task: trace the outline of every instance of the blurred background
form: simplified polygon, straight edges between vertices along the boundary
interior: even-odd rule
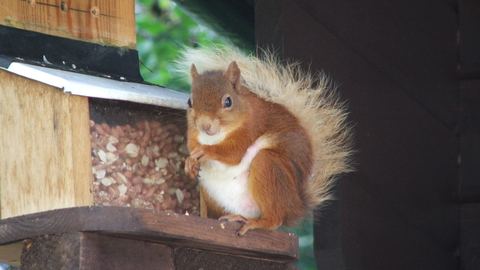
[[[173,71],[174,62],[178,57],[183,46],[189,46],[193,47],[202,46],[210,46],[216,44],[222,44],[223,42],[219,36],[205,27],[197,23],[189,17],[173,2],[169,0],[136,0],[136,6],[137,36],[137,49],[139,53],[140,62],[140,71],[145,81],[164,86],[170,89],[183,92],[189,92],[189,86],[176,77]]]

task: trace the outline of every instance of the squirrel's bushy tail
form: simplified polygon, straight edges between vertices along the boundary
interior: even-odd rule
[[[314,166],[312,176],[304,190],[308,209],[314,209],[325,201],[331,198],[330,190],[338,175],[352,170],[350,163],[352,132],[346,121],[347,114],[344,103],[340,102],[332,85],[324,74],[313,75],[302,70],[299,63],[281,63],[273,53],[266,51],[263,57],[248,56],[230,46],[195,49],[186,48],[178,62],[178,67],[181,72],[187,75],[193,62],[200,73],[206,70],[226,70],[232,61],[236,61],[241,71],[244,86],[262,98],[272,102],[282,104],[296,116],[311,138],[314,152]]]

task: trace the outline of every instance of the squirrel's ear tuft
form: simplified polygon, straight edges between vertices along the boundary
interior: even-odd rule
[[[192,63],[190,72],[191,74],[191,76],[192,80],[196,78],[199,75],[197,71],[196,66]]]
[[[241,73],[236,62],[234,61],[232,61],[229,66],[226,72],[226,76],[229,81],[233,86],[234,88],[238,88],[236,87],[239,86],[240,81],[240,77]]]

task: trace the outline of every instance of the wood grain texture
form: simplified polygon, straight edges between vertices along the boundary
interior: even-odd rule
[[[72,167],[73,177],[69,178],[72,182],[74,190],[73,189],[74,194],[75,206],[90,206],[94,204],[93,199],[93,193],[91,192],[93,184],[91,172],[92,163],[91,162],[91,150],[90,143],[91,143],[89,131],[90,128],[89,123],[90,119],[89,114],[89,103],[88,98],[79,96],[67,95],[62,95],[63,97],[67,96],[70,100],[69,105],[70,118],[65,121],[71,121],[69,127],[70,128],[69,132],[72,132],[72,139],[69,143],[71,144]]]
[[[178,248],[174,250],[175,268],[176,269],[190,270],[205,269],[228,270],[243,270],[260,269],[281,270],[298,269],[289,264],[267,260],[258,260],[237,256],[233,256],[211,252],[207,252],[199,250],[186,248]]]
[[[36,238],[26,240],[22,251],[21,260],[21,264],[22,269],[32,269],[30,270],[39,269],[79,269],[80,263],[79,257],[80,249],[79,233],[73,234],[48,235],[36,237]]]
[[[65,94],[59,89],[0,70],[0,108],[1,112],[0,117],[0,181],[0,217],[2,218],[59,208],[89,205],[93,205],[93,196],[90,192],[91,178],[91,168],[89,128],[88,98]]]
[[[60,209],[0,220],[0,245],[41,235],[48,235],[79,231],[101,233],[107,235],[133,239],[181,247],[197,248],[203,250],[256,258],[274,260],[281,262],[292,262],[298,260],[298,237],[294,234],[281,231],[268,231],[252,230],[242,237],[235,235],[241,224],[222,221],[143,209],[136,209],[124,207],[78,207],[66,209]]]
[[[33,0],[29,1],[23,0],[2,0],[0,3],[0,24],[13,27],[47,34],[62,37],[87,41],[100,44],[105,44],[134,49],[136,41],[134,5],[135,0],[124,0],[120,1],[114,0]]]
[[[187,270],[191,269],[242,270],[261,269],[282,270],[297,269],[287,263],[246,257],[188,248],[162,245],[145,241],[111,236],[88,232],[72,232],[53,235],[45,235],[26,240],[21,257],[21,269],[150,269],[169,270],[178,269]]]
[[[174,269],[172,254],[172,249],[168,247],[135,240],[108,236],[93,233],[75,232],[62,234],[41,236],[28,240],[21,257],[21,265],[22,269],[123,269],[147,269],[170,270]]]

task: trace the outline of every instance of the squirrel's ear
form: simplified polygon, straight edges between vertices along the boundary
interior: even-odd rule
[[[241,73],[236,62],[234,61],[232,61],[229,66],[226,73],[226,76],[230,83],[232,83],[233,87],[236,88],[239,86],[240,81],[240,77]]]
[[[199,75],[197,71],[196,66],[192,63],[190,72],[191,74],[191,76],[192,80],[196,78]]]

